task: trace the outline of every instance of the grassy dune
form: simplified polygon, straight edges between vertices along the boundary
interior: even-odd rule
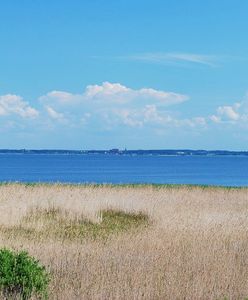
[[[245,299],[248,295],[248,189],[242,189],[183,186],[119,186],[87,185],[83,186],[63,185],[35,185],[5,184],[0,186],[0,246],[26,250],[46,265],[52,276],[49,299],[217,299]]]

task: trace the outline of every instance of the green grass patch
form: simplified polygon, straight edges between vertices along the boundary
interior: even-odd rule
[[[22,221],[20,226],[6,227],[0,228],[1,232],[10,237],[17,236],[21,236],[30,239],[43,239],[49,237],[51,237],[62,240],[73,240],[77,239],[81,240],[86,238],[91,239],[107,239],[109,236],[139,230],[148,226],[150,223],[148,216],[142,213],[129,213],[121,211],[111,210],[105,210],[100,212],[101,218],[101,222],[97,223],[84,219],[86,218],[72,219],[68,218],[58,209],[53,208],[48,210],[35,210],[26,216]]]
[[[74,183],[52,182],[10,182],[0,181],[0,186],[13,185],[13,184],[28,187],[26,188],[43,187],[61,186],[64,187],[77,187],[88,188],[86,187],[95,188],[145,188],[150,187],[156,189],[175,189],[186,188],[193,189],[197,188],[206,189],[222,189],[233,190],[248,189],[248,186],[226,186],[218,185],[196,184],[183,184],[155,183],[129,183],[121,184],[123,183],[118,184],[104,183]]]

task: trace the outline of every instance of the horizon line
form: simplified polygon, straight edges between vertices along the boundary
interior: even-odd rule
[[[76,151],[80,152],[95,151],[117,151],[121,152],[130,151],[204,151],[209,152],[216,151],[237,152],[248,152],[248,148],[247,150],[240,150],[220,149],[208,149],[200,148],[196,149],[190,148],[160,148],[152,149],[154,148],[146,149],[138,148],[134,149],[120,148],[98,149],[97,148],[87,149],[72,149],[60,148],[62,149],[56,148],[0,148],[0,151]]]

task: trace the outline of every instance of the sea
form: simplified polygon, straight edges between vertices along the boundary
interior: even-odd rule
[[[147,155],[125,155],[103,154],[0,154],[0,182],[21,182],[30,183],[34,182],[47,183],[56,183],[54,182],[81,184],[89,183],[106,184],[181,184],[206,185],[227,186],[248,186],[248,156],[179,156]]]

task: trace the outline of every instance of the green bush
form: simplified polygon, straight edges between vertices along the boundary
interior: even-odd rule
[[[15,252],[7,249],[0,249],[0,287],[2,294],[5,299],[17,298],[25,300],[30,298],[34,293],[41,298],[47,298],[47,290],[49,282],[49,276],[46,271],[44,266],[40,265],[39,261],[35,260],[33,257],[29,256],[27,252],[23,251],[19,252]]]

